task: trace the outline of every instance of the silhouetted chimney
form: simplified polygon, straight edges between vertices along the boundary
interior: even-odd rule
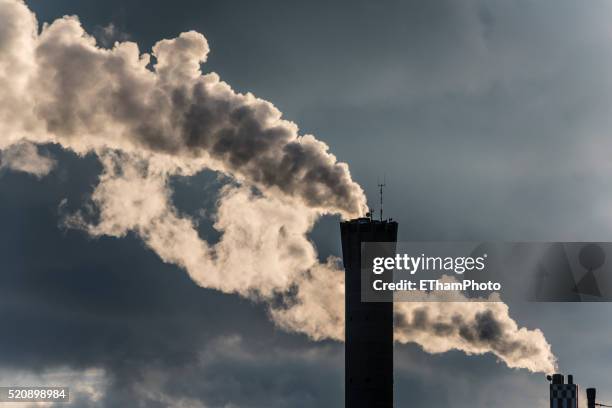
[[[587,407],[590,408],[595,408],[596,406],[596,389],[594,388],[588,388],[586,389],[587,401]]]
[[[566,385],[564,382],[564,376],[561,374],[553,374],[549,379],[551,380],[550,389],[550,408],[578,408],[578,386],[573,383],[573,376],[568,374],[568,381]]]
[[[341,223],[342,247],[345,273],[345,408],[393,408],[393,302],[361,302],[361,258],[362,242],[397,242],[398,223],[387,220],[374,220],[370,218],[360,218]]]

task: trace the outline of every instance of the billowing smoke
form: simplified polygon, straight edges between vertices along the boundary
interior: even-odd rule
[[[346,164],[337,162],[325,144],[311,135],[300,135],[296,124],[282,119],[280,112],[270,103],[249,94],[238,94],[215,73],[201,74],[209,49],[206,39],[199,33],[187,32],[174,39],[159,41],[151,54],[141,54],[135,42],[116,43],[112,49],[98,47],[94,38],[86,33],[76,17],[63,17],[39,30],[35,17],[20,0],[0,0],[0,135],[0,149],[13,153],[16,146],[25,146],[20,159],[31,157],[33,164],[8,167],[42,176],[52,169],[52,161],[44,166],[32,143],[55,143],[80,154],[94,152],[104,167],[87,210],[63,215],[64,226],[86,230],[90,235],[122,237],[130,231],[138,235],[163,261],[179,265],[201,286],[239,295],[267,304],[272,320],[283,329],[304,333],[314,339],[344,339],[343,271],[337,257],[321,263],[308,235],[321,214],[336,214],[346,217],[360,216],[367,206],[363,191],[352,179]],[[551,371],[554,360],[548,344],[539,330],[519,329],[503,303],[471,303],[451,308],[450,304],[430,303],[426,304],[400,304],[396,309],[397,320],[396,339],[401,342],[415,342],[431,353],[457,349],[473,354],[492,352],[511,367],[522,367],[534,371]],[[213,246],[199,236],[193,220],[179,213],[172,203],[168,179],[174,175],[192,175],[205,169],[217,171],[232,180],[219,194],[214,227],[222,236]]]
[[[2,98],[3,134],[6,126],[15,137],[29,137],[36,140],[53,141],[80,152],[105,149],[145,152],[151,155],[170,156],[173,168],[214,168],[272,195],[281,195],[323,212],[338,212],[348,216],[360,214],[366,206],[363,191],[351,178],[346,164],[338,162],[327,150],[327,146],[310,135],[300,136],[296,125],[281,118],[281,113],[270,103],[252,95],[236,93],[214,73],[202,75],[199,65],[206,61],[209,48],[204,36],[194,31],[183,33],[176,39],[159,41],[153,48],[152,55],[140,54],[137,45],[131,42],[117,43],[112,50],[97,47],[95,39],[85,32],[76,17],[66,17],[44,27],[38,36],[34,16],[15,0],[2,0],[0,83],[9,90]]]
[[[460,293],[455,293],[445,296],[444,302],[433,301],[441,297],[432,292],[422,296],[431,297],[430,301],[420,303],[416,302],[395,302],[395,340],[402,343],[414,342],[420,345],[426,351],[432,353],[441,353],[455,349],[471,354],[492,353],[511,368],[525,368],[534,372],[554,372],[556,368],[556,360],[546,339],[540,329],[530,330],[519,328],[510,316],[508,306],[500,300],[498,294],[493,294],[490,302],[476,302]],[[454,277],[445,276],[442,280],[455,281]]]

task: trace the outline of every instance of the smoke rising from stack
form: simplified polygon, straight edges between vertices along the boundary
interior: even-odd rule
[[[283,329],[304,333],[314,339],[344,339],[344,272],[338,259],[332,257],[322,264],[308,234],[322,214],[338,214],[346,218],[363,215],[367,205],[363,190],[352,180],[347,164],[337,162],[325,144],[311,135],[300,135],[295,124],[281,118],[281,113],[270,103],[252,95],[236,93],[214,73],[202,74],[200,67],[206,60],[210,48],[204,36],[191,30],[174,39],[158,41],[151,54],[141,54],[135,42],[116,43],[112,50],[98,47],[94,38],[86,33],[76,17],[63,17],[39,29],[36,18],[20,0],[0,0],[0,135],[0,149],[10,152],[18,144],[56,143],[80,154],[94,152],[104,167],[91,199],[95,211],[84,210],[63,216],[65,226],[82,229],[94,236],[122,236],[134,231],[163,261],[181,266],[201,286],[241,295],[267,304],[271,318]],[[519,329],[504,304],[469,304],[445,312],[445,304],[398,304],[396,338],[399,342],[415,342],[431,353],[459,349],[471,354],[493,353],[511,367],[522,367],[534,371],[549,371],[555,359],[540,330]],[[214,246],[199,237],[194,221],[178,212],[172,204],[168,178],[174,175],[192,175],[206,169],[222,173],[234,180],[220,192],[214,228],[222,234]],[[30,150],[29,165],[12,168],[41,176],[52,169],[46,158]]]
[[[538,329],[529,330],[525,328],[519,328],[514,320],[510,317],[508,305],[500,301],[498,294],[493,294],[489,300],[498,300],[493,302],[475,302],[458,292],[445,296],[442,302],[432,301],[436,298],[442,300],[437,293],[423,294],[433,299],[422,303],[410,302],[395,302],[395,341],[402,343],[414,342],[420,345],[426,351],[432,353],[441,353],[456,349],[464,352],[469,355],[476,354],[492,353],[511,368],[525,368],[533,372],[556,372],[556,359],[542,331]],[[454,277],[447,276],[442,279],[448,282],[457,281]]]
[[[180,34],[179,38],[159,41],[153,48],[152,55],[140,53],[136,44],[131,42],[117,43],[112,50],[97,47],[95,39],[85,32],[76,17],[65,17],[45,26],[38,36],[34,17],[25,7],[14,0],[1,0],[4,16],[1,47],[2,84],[15,89],[2,97],[3,115],[14,133],[42,141],[52,141],[79,152],[114,149],[170,156],[174,168],[214,168],[270,194],[290,197],[322,212],[338,212],[348,216],[360,215],[366,206],[363,191],[351,178],[346,164],[340,163],[327,150],[327,146],[310,135],[300,136],[296,125],[281,118],[281,113],[270,103],[252,95],[236,93],[214,73],[202,75],[199,64],[206,62],[209,46],[204,36],[193,31]]]

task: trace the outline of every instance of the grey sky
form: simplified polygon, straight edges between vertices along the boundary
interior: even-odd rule
[[[325,2],[172,1],[28,1],[42,22],[67,14],[78,14],[88,31],[101,33],[112,22],[118,37],[134,39],[146,52],[154,42],[193,28],[207,36],[212,51],[204,69],[216,71],[239,92],[249,91],[272,102],[291,120],[329,144],[333,153],[350,165],[352,174],[375,204],[377,178],[386,173],[388,187],[386,212],[400,222],[400,239],[610,240],[609,135],[612,101],[611,4],[607,2],[549,1]],[[263,310],[245,300],[196,287],[180,269],[162,263],[134,237],[90,239],[85,234],[58,228],[58,205],[64,197],[76,208],[85,202],[100,170],[92,156],[80,159],[51,147],[57,166],[48,178],[41,179],[0,170],[0,240],[4,246],[0,313],[13,329],[0,339],[0,364],[3,371],[25,366],[34,370],[68,365],[78,370],[94,367],[104,368],[111,383],[99,406],[122,406],[121,398],[153,404],[137,392],[138,386],[161,387],[169,394],[195,398],[212,407],[286,407],[337,406],[342,404],[342,346],[334,343],[318,344],[275,330]],[[399,346],[396,355],[396,398],[398,406],[526,406],[547,393],[543,376],[510,370],[490,357],[469,357],[457,352],[431,357],[414,346]],[[581,384],[599,386],[602,400],[612,401],[612,380],[599,377],[608,371],[610,330],[608,305],[537,305],[511,305],[511,314],[521,326],[542,328],[559,359],[562,370],[573,372]],[[202,175],[193,180],[176,180],[175,203],[191,216],[211,205],[216,187],[212,176]],[[339,252],[336,218],[327,218],[312,233],[322,255]],[[52,334],[53,341],[42,341],[42,328]],[[200,230],[211,232],[203,219]]]

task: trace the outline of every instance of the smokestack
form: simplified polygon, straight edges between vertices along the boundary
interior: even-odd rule
[[[342,248],[345,273],[345,408],[393,408],[393,302],[361,302],[361,251],[363,242],[397,242],[398,223],[387,220],[374,220],[370,218],[359,218],[341,223]],[[392,249],[395,253],[395,244]]]
[[[586,389],[587,401],[587,408],[595,408],[596,404],[596,389],[594,388],[588,388]]]
[[[550,390],[550,408],[578,408],[578,386],[573,383],[573,376],[568,374],[568,380],[567,385],[564,381],[564,375],[560,374],[554,374],[551,379]]]

